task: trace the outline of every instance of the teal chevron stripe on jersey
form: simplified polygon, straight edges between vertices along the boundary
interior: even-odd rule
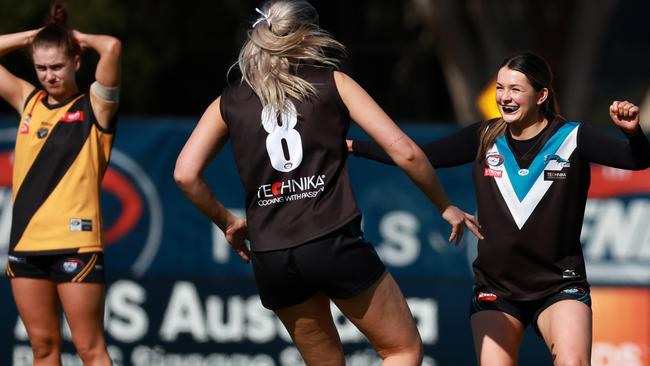
[[[518,164],[516,159],[509,146],[504,135],[501,136],[495,141],[499,152],[505,158],[504,165],[511,183],[520,202],[523,201],[530,190],[543,172],[546,165],[545,156],[555,154],[561,145],[567,138],[572,131],[576,128],[578,124],[574,122],[569,122],[558,129],[555,133],[545,144],[535,157],[533,161],[525,174],[520,174],[521,169]]]
[[[577,146],[577,135],[579,123],[569,122],[556,131],[536,155],[528,171],[520,176],[520,168],[504,137],[500,136],[488,153],[496,153],[505,157],[502,177],[494,180],[517,226],[521,229],[546,193],[555,182],[544,180],[544,170],[549,162],[544,161],[546,155],[555,155],[567,161]]]

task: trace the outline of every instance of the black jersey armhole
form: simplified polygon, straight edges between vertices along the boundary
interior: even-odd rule
[[[109,122],[109,127],[105,128],[99,124],[95,117],[91,106],[90,110],[91,109],[93,124],[97,129],[103,133],[110,134],[114,134],[116,130],[116,127],[119,113],[116,111]]]
[[[228,88],[224,88],[220,96],[219,101],[219,112],[224,123],[228,129],[230,129],[230,125],[228,121],[228,114],[226,109],[225,100],[227,97],[228,92],[230,88],[231,87],[226,87]]]
[[[335,77],[334,73],[339,70],[332,68],[328,70],[328,83],[331,89],[338,107],[339,107],[342,112],[349,116],[349,111],[347,107],[343,101],[336,84]]]
[[[92,124],[96,127],[98,131],[107,134],[114,134],[116,129],[119,111],[116,111],[109,121],[109,127],[105,128],[97,121],[92,105],[90,93],[86,93],[80,100],[83,104],[83,108],[88,114]]]

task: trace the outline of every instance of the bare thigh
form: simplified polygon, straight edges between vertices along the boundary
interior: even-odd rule
[[[12,290],[14,298],[18,311],[27,331],[34,354],[35,358],[35,364],[38,364],[38,358],[50,358],[59,362],[61,342],[60,327],[60,310],[55,283],[45,279],[13,278],[11,281]]]
[[[280,319],[288,331],[307,365],[339,366],[344,365],[344,358],[339,336],[333,321],[330,309],[330,299],[322,293],[318,293],[301,304],[275,310],[276,314]]]
[[[104,285],[100,283],[62,283],[57,285],[57,288],[64,312],[72,333],[73,343],[82,357],[89,353],[94,354],[101,354],[105,353],[105,345],[103,321],[104,311]]]
[[[572,300],[563,300],[553,304],[543,311],[538,318],[537,324],[550,351],[554,360],[554,364],[559,365],[569,364],[574,365],[589,365],[591,356],[592,334],[592,313],[590,307],[580,301]]]
[[[422,355],[422,344],[418,329],[402,293],[392,276],[388,272],[372,286],[351,299],[335,299],[334,302],[346,317],[357,326],[375,348],[381,357],[385,359],[384,365],[390,364],[401,365],[420,364]]]
[[[525,328],[521,322],[511,315],[503,312],[492,310],[488,310],[475,313],[471,316],[471,322],[474,344],[479,366],[513,366],[517,364],[518,355],[518,351]]]

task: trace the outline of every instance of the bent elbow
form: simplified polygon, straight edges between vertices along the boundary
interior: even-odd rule
[[[121,41],[117,38],[113,37],[111,37],[110,41],[107,43],[106,48],[107,52],[112,55],[120,57],[122,50],[122,45]]]
[[[174,171],[173,175],[176,185],[180,188],[184,190],[191,186],[197,179],[197,175],[189,172],[187,170],[177,166]]]
[[[395,156],[390,156],[395,162],[398,166],[402,166],[412,164],[417,158],[417,156],[415,148],[412,144],[408,144],[408,145],[400,147],[400,149],[394,153]]]

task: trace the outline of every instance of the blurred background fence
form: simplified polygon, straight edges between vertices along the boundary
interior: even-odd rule
[[[191,132],[191,124],[180,120],[144,120],[125,118],[120,123],[111,162],[102,186],[107,248],[105,260],[108,273],[106,327],[110,349],[117,365],[208,365],[301,365],[300,358],[274,314],[263,309],[256,294],[251,268],[232,253],[220,232],[184,199],[171,178],[177,154]],[[476,249],[476,238],[467,234],[458,248],[446,243],[450,228],[440,219],[436,210],[399,169],[363,159],[350,158],[350,172],[354,191],[364,215],[363,230],[400,284],[417,321],[425,345],[426,365],[473,365],[474,359],[468,315],[471,286],[471,265]],[[592,187],[585,216],[583,240],[589,278],[594,286],[594,366],[650,365],[650,199],[650,171],[630,172],[594,166]],[[2,120],[0,131],[0,329],[0,364],[31,365],[31,352],[25,331],[16,313],[8,281],[4,274],[11,219],[11,150],[16,131],[14,121]],[[241,213],[244,199],[228,145],[205,174],[226,206]],[[438,171],[452,201],[470,212],[476,209],[469,165]],[[351,324],[335,311],[337,323],[350,365],[374,365],[378,357]],[[541,339],[528,330],[521,353],[521,365],[549,365],[551,360]],[[415,140],[425,142],[458,129],[452,125],[402,125]],[[77,365],[68,330],[64,328],[67,365]],[[361,132],[353,128],[350,137],[364,137]]]

